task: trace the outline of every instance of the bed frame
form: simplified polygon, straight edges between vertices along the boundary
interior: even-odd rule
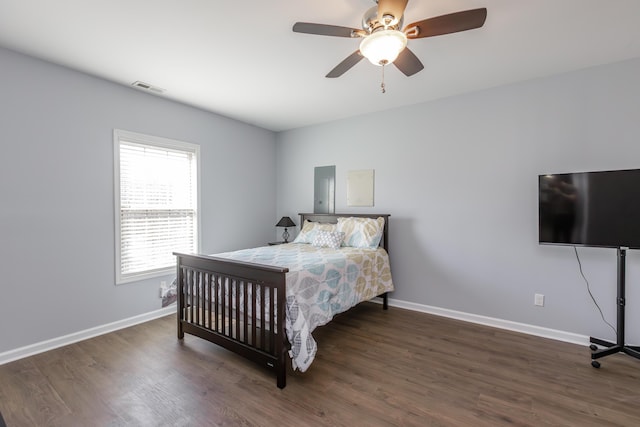
[[[269,266],[201,255],[174,253],[177,258],[177,339],[183,339],[185,333],[197,336],[225,348],[275,371],[278,388],[286,387],[286,375],[289,344],[285,333],[286,274],[289,270],[285,268]],[[370,218],[385,217],[385,223],[380,246],[388,251],[388,214],[322,214],[300,213],[301,228],[305,220],[323,223],[336,223],[339,217],[365,217]],[[384,309],[388,308],[387,293],[382,296]],[[217,295],[221,298],[211,298]]]

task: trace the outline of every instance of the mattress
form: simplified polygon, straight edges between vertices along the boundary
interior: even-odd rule
[[[291,348],[289,352],[292,359],[293,368],[305,372],[311,364],[317,352],[317,344],[311,333],[319,326],[326,324],[336,315],[345,311],[363,301],[369,300],[383,293],[394,290],[388,255],[384,249],[342,247],[338,249],[322,248],[302,243],[289,243],[216,254],[212,256],[247,262],[289,268],[286,278],[286,319],[285,328]]]

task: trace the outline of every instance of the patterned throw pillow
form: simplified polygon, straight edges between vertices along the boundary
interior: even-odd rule
[[[313,222],[306,220],[305,221],[301,230],[292,243],[307,243],[312,244],[316,235],[320,231],[329,231],[331,232],[336,231],[336,224],[332,224]]]
[[[319,230],[316,234],[312,243],[313,246],[320,247],[325,247],[335,249],[339,249],[344,237],[344,233],[340,232],[335,232],[323,230]]]
[[[342,245],[360,248],[377,248],[382,237],[384,226],[384,217],[378,217],[377,219],[360,217],[352,217],[346,218],[342,217],[338,219],[337,230],[343,232],[345,235]]]

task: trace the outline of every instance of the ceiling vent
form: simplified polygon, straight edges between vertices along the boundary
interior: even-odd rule
[[[141,81],[136,81],[132,83],[132,87],[133,86],[140,89],[153,92],[160,94],[164,93],[165,89],[160,88]]]

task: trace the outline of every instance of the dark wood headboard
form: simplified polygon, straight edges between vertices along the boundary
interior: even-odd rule
[[[379,245],[388,252],[389,250],[389,226],[388,228],[390,214],[349,214],[351,213],[336,214],[303,213],[299,213],[300,217],[300,230],[303,227],[305,220],[322,223],[337,223],[338,217],[359,217],[376,219],[379,217],[384,217],[384,222],[383,235]]]

